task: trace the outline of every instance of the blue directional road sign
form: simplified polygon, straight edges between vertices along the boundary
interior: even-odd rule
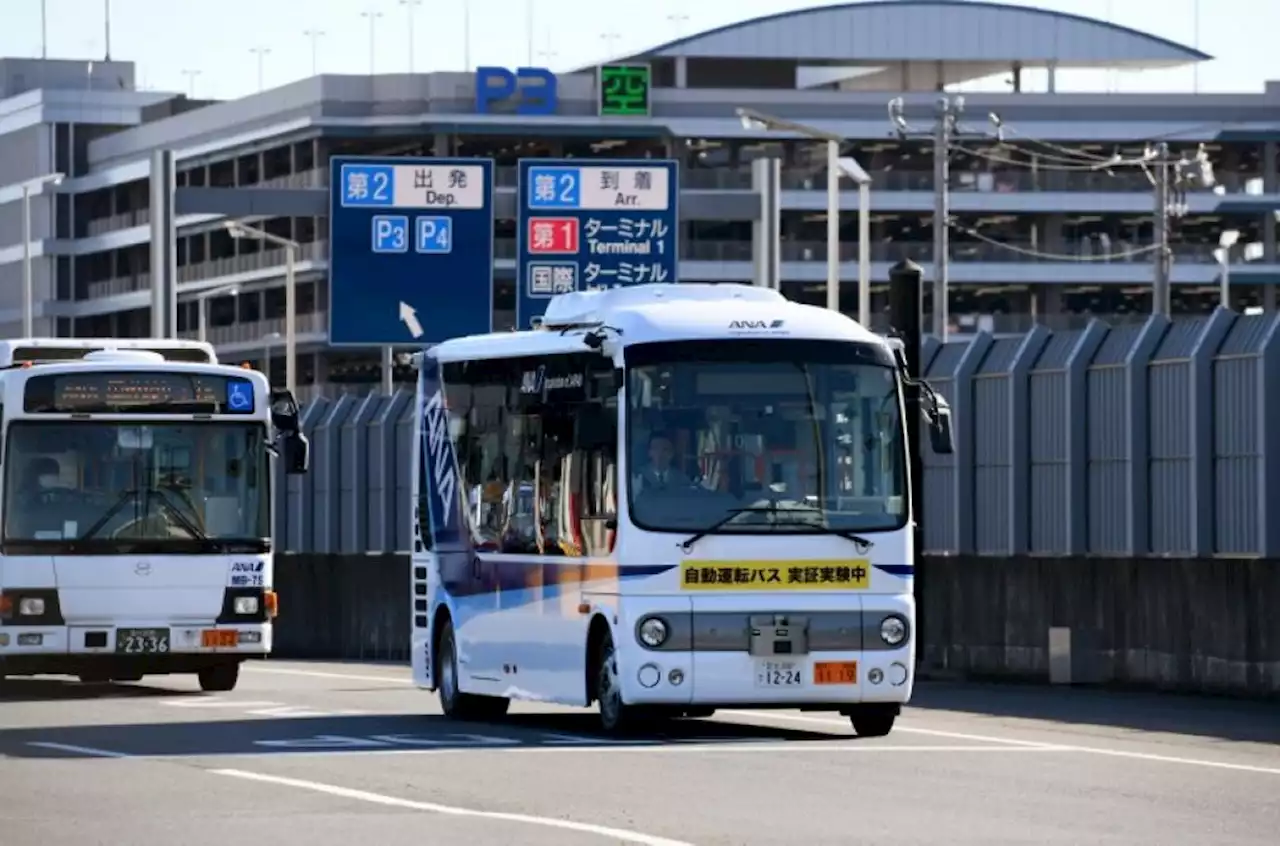
[[[516,317],[518,329],[530,328],[532,319],[543,314],[549,299],[555,294],[659,282],[677,283],[679,256],[679,177],[677,161],[644,159],[630,160],[550,160],[524,159],[519,162],[518,228]]]
[[[493,304],[493,160],[483,159],[335,157],[331,159],[330,240],[330,344],[366,346],[437,343],[454,337],[491,331]]]

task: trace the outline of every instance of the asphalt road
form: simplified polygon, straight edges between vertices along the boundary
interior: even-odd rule
[[[855,740],[845,720],[825,714],[722,712],[713,719],[682,721],[660,741],[617,743],[592,736],[589,712],[521,705],[501,724],[456,724],[440,718],[435,697],[410,687],[407,669],[395,666],[272,662],[246,669],[234,694],[205,695],[186,677],[160,678],[138,685],[85,686],[53,679],[13,680],[0,698],[0,842],[7,846],[163,846],[266,842],[275,846],[629,844],[664,846],[731,844],[1042,844],[1275,845],[1280,829],[1280,717],[1273,706],[1165,697],[1013,687],[924,686],[889,738]]]

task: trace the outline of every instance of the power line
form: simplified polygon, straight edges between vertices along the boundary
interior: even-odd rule
[[[1153,226],[1155,238],[1152,246],[1119,254],[1090,257],[1064,257],[1068,260],[1100,261],[1149,253],[1154,254],[1152,310],[1156,314],[1170,317],[1172,253],[1170,244],[1173,223],[1187,214],[1186,192],[1194,188],[1213,188],[1217,180],[1203,142],[1194,155],[1172,152],[1169,141],[1147,142],[1140,157],[1125,157],[1116,149],[1111,156],[1098,155],[1023,136],[1024,142],[1038,144],[1054,151],[1053,161],[1043,164],[1038,161],[1026,162],[984,150],[976,150],[952,142],[962,134],[990,137],[990,133],[976,133],[959,128],[958,118],[963,112],[963,97],[940,96],[933,132],[916,132],[905,122],[902,97],[889,102],[889,116],[900,138],[931,136],[934,142],[935,209],[934,216],[935,263],[934,333],[946,339],[948,242],[947,233],[956,226],[949,213],[950,159],[953,152],[1024,169],[1075,172],[1111,172],[1123,168],[1140,168],[1146,175],[1154,191]],[[1006,129],[998,114],[989,115],[998,151],[1025,152],[1005,142]],[[984,241],[1017,252],[1037,254],[988,238],[970,230],[970,234]]]
[[[1073,262],[1084,263],[1117,261],[1151,254],[1160,248],[1156,244],[1113,253],[1105,253],[1087,256],[1046,252],[1030,248],[1025,248],[989,237],[976,230],[959,224],[953,220],[948,222],[949,227],[982,242],[1010,252],[1048,261],[1068,263]]]
[[[889,116],[900,138],[931,138],[933,142],[935,198],[933,226],[934,246],[934,266],[933,333],[946,342],[949,316],[948,278],[949,270],[949,240],[950,158],[953,138],[970,136],[993,137],[987,133],[976,133],[959,127],[959,119],[964,110],[964,97],[941,95],[935,105],[935,121],[932,130],[915,130],[905,119],[903,99],[899,97],[889,102]],[[1003,142],[1002,124],[994,113],[989,116],[995,128],[994,139]]]

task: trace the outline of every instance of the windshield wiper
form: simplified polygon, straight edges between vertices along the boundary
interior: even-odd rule
[[[813,526],[819,533],[839,536],[864,547],[872,547],[872,542],[850,530],[841,529],[822,525]],[[817,507],[802,503],[797,503],[786,508],[787,511],[799,511],[810,514],[825,515],[826,511]],[[812,525],[807,523],[801,523],[797,521],[789,525]],[[787,525],[780,524],[775,521],[774,525]]]
[[[745,513],[771,513],[776,514],[778,510],[776,501],[771,501],[770,506],[748,506],[730,509],[726,515],[705,528],[696,532],[680,544],[682,550],[686,553],[690,551],[694,543],[725,525],[733,519]]]
[[[768,506],[750,506],[733,509],[724,517],[707,527],[696,532],[679,545],[686,554],[697,541],[725,525],[733,519],[743,513],[759,513],[772,514],[776,517],[790,511],[798,511],[808,514],[824,514],[822,509],[798,503],[779,509],[777,500],[772,500]],[[852,531],[794,520],[779,523],[776,519],[768,525],[808,526],[820,534],[828,534],[842,537],[864,548],[872,547],[872,542]]]
[[[101,517],[75,540],[84,541],[92,539],[116,514],[138,494],[139,490],[135,488],[124,490],[116,501]]]
[[[201,530],[191,517],[172,503],[163,488],[148,488],[148,493],[156,495],[161,506],[178,522],[179,526],[189,533],[196,540],[205,541],[209,540],[207,534]]]
[[[162,489],[151,487],[142,489],[136,488],[123,491],[119,499],[93,525],[77,538],[78,541],[86,541],[91,539],[118,514],[123,507],[141,494],[145,494],[145,503],[143,519],[151,513],[150,500],[153,495],[162,509],[172,516],[181,528],[189,533],[194,540],[208,541],[208,536],[185,514],[171,503]]]

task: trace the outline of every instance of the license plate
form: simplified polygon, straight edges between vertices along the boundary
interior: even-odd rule
[[[804,685],[803,669],[799,662],[785,661],[763,661],[756,664],[756,686],[767,688],[783,688],[800,687]]]
[[[116,652],[126,654],[161,654],[170,652],[170,633],[168,629],[151,629],[123,628],[116,631]]]
[[[816,662],[814,666],[814,685],[834,685],[845,684],[852,685],[857,683],[857,661],[848,661],[846,662]]]

